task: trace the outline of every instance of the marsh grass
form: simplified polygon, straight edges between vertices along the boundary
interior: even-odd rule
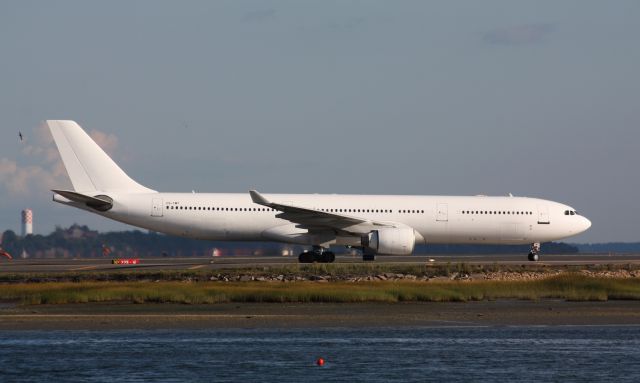
[[[259,266],[248,268],[234,268],[211,270],[146,270],[142,269],[134,270],[63,272],[31,273],[0,273],[0,284],[66,282],[112,281],[116,282],[137,281],[182,281],[186,280],[203,281],[208,280],[211,276],[222,275],[233,277],[241,275],[273,277],[279,275],[294,277],[308,277],[314,275],[327,275],[338,278],[353,277],[363,277],[389,273],[414,275],[420,277],[450,276],[454,273],[525,272],[548,272],[552,271],[573,272],[585,269],[593,272],[625,270],[631,271],[640,269],[640,265],[631,264],[571,266],[551,266],[533,264],[525,266],[519,266],[499,264],[475,265],[467,263],[450,263],[394,264],[377,263],[352,263],[318,264],[301,265],[297,264],[271,267],[267,266]]]
[[[349,282],[316,283],[312,282],[233,282],[229,283],[211,282],[180,282],[174,281],[152,282],[52,282],[32,284],[10,284],[0,286],[0,300],[20,301],[25,304],[57,304],[101,302],[164,303],[203,304],[235,302],[327,302],[344,303],[367,302],[457,302],[506,299],[535,300],[548,299],[562,299],[572,301],[605,301],[611,299],[640,300],[640,281],[633,279],[594,278],[576,274],[565,274],[541,280],[529,281],[414,282],[407,281]]]

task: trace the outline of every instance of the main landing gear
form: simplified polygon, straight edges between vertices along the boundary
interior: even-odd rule
[[[541,243],[532,243],[530,249],[530,251],[528,255],[528,259],[529,261],[533,261],[535,262],[539,260],[540,244]]]
[[[367,261],[375,261],[375,253],[368,250],[369,249],[364,248],[362,251],[362,260],[366,262]]]
[[[335,254],[330,251],[324,251],[323,247],[315,246],[314,245],[313,250],[304,252],[299,255],[298,259],[300,263],[316,263],[314,262],[323,263],[331,263],[335,261]]]

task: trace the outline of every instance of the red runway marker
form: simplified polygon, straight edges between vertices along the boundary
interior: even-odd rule
[[[133,265],[138,264],[140,263],[139,259],[113,259],[112,262],[113,264],[124,265]]]

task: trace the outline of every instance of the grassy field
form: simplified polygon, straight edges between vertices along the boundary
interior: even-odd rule
[[[315,283],[311,282],[276,283],[252,282],[239,283],[158,281],[115,282],[111,281],[20,283],[0,285],[0,300],[20,302],[24,304],[57,304],[99,302],[172,303],[194,304],[234,302],[333,302],[339,303],[370,302],[404,302],[433,301],[438,302],[513,299],[529,300],[556,299],[575,301],[640,300],[640,281],[636,279],[595,278],[574,274],[565,274],[537,281],[504,281],[436,282],[386,281],[353,283],[345,282]]]
[[[509,272],[518,273],[533,272],[542,273],[556,271],[575,273],[585,270],[594,272],[603,271],[616,271],[620,270],[633,271],[640,269],[640,265],[630,264],[619,264],[568,266],[524,265],[502,265],[498,264],[482,265],[472,265],[465,263],[455,263],[416,265],[362,263],[364,264],[320,264],[302,265],[296,264],[279,267],[230,268],[212,271],[206,270],[139,270],[129,271],[125,269],[116,271],[73,271],[30,273],[20,272],[14,273],[0,272],[0,284],[58,282],[72,282],[111,281],[115,282],[154,281],[207,281],[213,275],[226,276],[230,279],[242,275],[272,277],[280,275],[291,277],[329,276],[335,279],[344,279],[348,277],[361,277],[372,276],[385,273],[395,273],[408,274],[420,277],[425,276],[431,278],[441,276],[450,276],[456,273],[475,273],[484,274],[494,272]]]

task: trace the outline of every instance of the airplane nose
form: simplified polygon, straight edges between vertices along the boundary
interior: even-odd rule
[[[582,231],[585,231],[590,228],[592,224],[590,220],[585,217],[582,217],[583,221],[582,225],[583,227]]]

